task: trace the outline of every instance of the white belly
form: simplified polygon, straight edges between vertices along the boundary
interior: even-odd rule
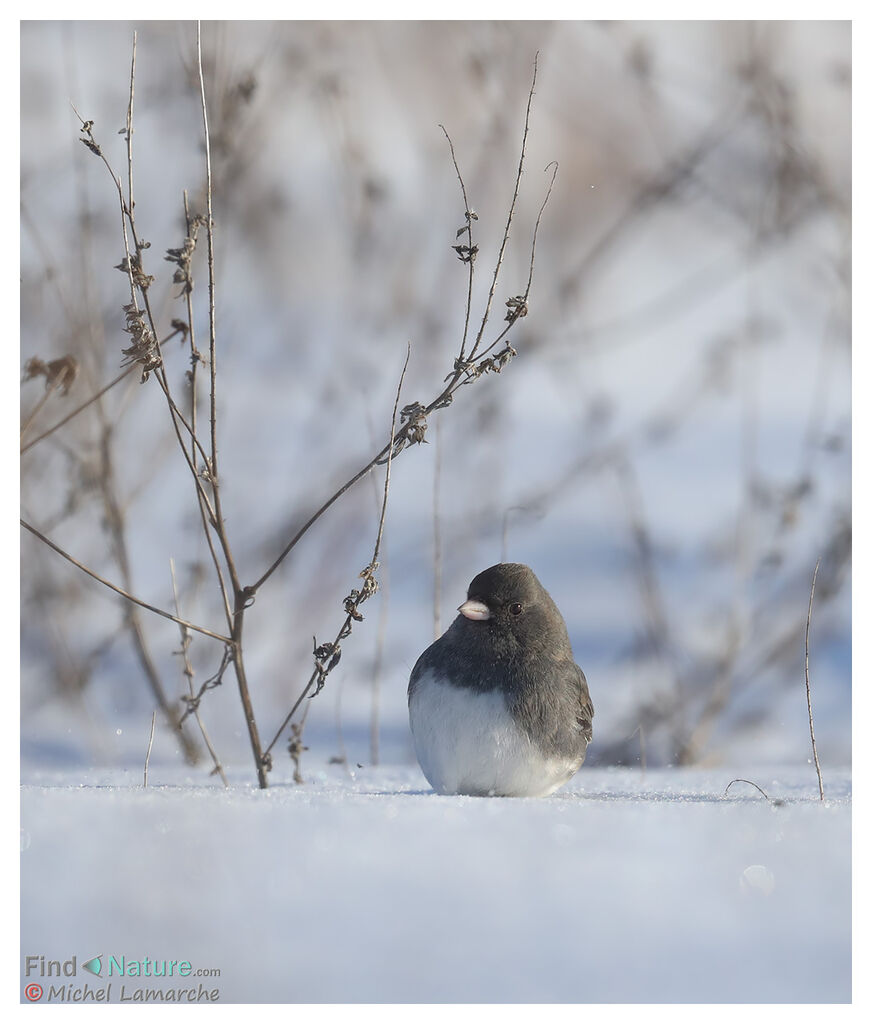
[[[427,672],[416,684],[410,702],[410,722],[418,759],[427,780],[439,794],[452,794],[541,797],[552,793],[567,781],[579,767],[580,760],[545,757],[511,717],[502,693],[496,690],[484,693],[437,683],[432,672]]]

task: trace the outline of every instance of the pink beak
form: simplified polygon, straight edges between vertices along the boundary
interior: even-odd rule
[[[459,606],[458,610],[462,615],[471,620],[478,621],[487,620],[491,618],[491,612],[487,605],[479,601],[469,599]]]

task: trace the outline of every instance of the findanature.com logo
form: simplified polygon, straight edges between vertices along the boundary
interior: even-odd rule
[[[33,954],[24,956],[24,974],[26,978],[58,979],[58,983],[40,983],[29,981],[24,988],[24,999],[29,1002],[213,1002],[220,998],[219,988],[209,989],[198,982],[196,987],[132,988],[124,984],[117,986],[114,999],[112,982],[96,987],[87,981],[82,985],[66,980],[78,977],[80,970],[98,978],[137,978],[185,980],[197,977],[220,977],[220,968],[194,968],[190,960],[182,959],[133,958],[125,956],[96,956],[80,962],[75,955],[63,961]]]

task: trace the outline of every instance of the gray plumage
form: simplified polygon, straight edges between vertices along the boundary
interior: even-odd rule
[[[497,795],[543,795],[559,787],[579,769],[592,736],[593,707],[584,674],[575,662],[564,620],[547,591],[527,565],[507,563],[491,567],[473,578],[460,614],[442,637],[425,650],[412,671],[409,686],[410,720],[420,763],[432,786],[441,792],[493,793]],[[453,730],[460,734],[456,741],[447,732]]]

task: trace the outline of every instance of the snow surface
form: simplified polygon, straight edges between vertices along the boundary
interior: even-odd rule
[[[752,772],[584,768],[567,787],[545,800],[436,797],[416,768],[326,768],[301,786],[277,779],[268,791],[254,789],[244,768],[231,773],[229,789],[174,767],[152,766],[147,790],[138,771],[22,771],[22,989],[40,976],[24,977],[24,955],[82,963],[91,957],[190,961],[194,969],[220,968],[220,977],[202,979],[225,1002],[543,1003],[654,1002],[848,1002],[851,998],[851,777],[849,771],[825,771],[826,801],[820,804],[813,767]],[[75,986],[112,984],[111,1002],[137,987],[172,988],[171,979],[92,977],[78,965]],[[772,802],[743,782],[724,789],[738,773],[762,786]]]

